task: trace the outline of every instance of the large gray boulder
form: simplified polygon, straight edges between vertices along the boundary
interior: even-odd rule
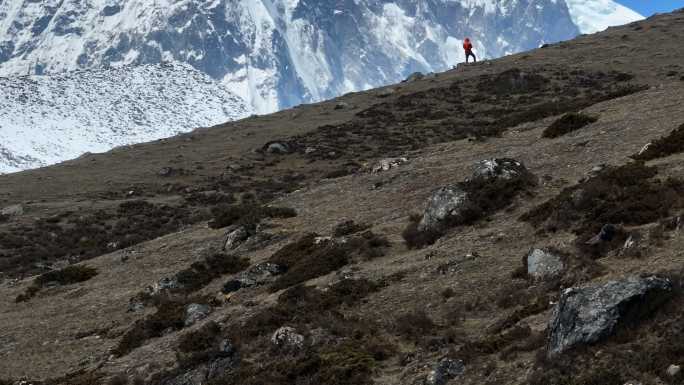
[[[465,219],[465,212],[468,201],[468,195],[460,186],[449,186],[441,188],[433,193],[430,197],[423,215],[418,227],[418,231],[440,231],[450,222],[458,222]]]
[[[536,280],[542,280],[556,277],[561,274],[565,267],[561,257],[552,251],[545,249],[532,249],[527,256],[527,272],[530,277]]]
[[[602,285],[596,285],[580,288],[570,288],[563,291],[559,300],[553,311],[549,324],[548,356],[552,357],[578,345],[595,343],[612,334],[618,325],[637,321],[641,317],[651,312],[671,297],[672,285],[668,279],[652,276],[647,278],[633,277],[618,281],[611,281]]]

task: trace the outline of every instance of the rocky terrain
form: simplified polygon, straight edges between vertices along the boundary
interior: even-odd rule
[[[681,213],[684,208],[684,72],[684,11],[679,11],[516,55],[453,70],[335,99],[81,158],[46,168],[0,176],[0,306],[0,383],[5,384],[507,384],[682,384],[684,359]]]

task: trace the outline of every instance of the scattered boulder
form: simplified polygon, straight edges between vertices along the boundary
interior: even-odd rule
[[[263,146],[263,151],[270,154],[289,154],[291,151],[290,147],[287,143],[283,142],[275,141],[274,142],[270,142]]]
[[[398,158],[389,158],[381,160],[370,168],[370,173],[378,173],[391,170],[389,169],[397,168],[401,165],[408,162],[408,159],[404,157]]]
[[[280,348],[292,349],[293,350],[298,350],[302,348],[304,344],[304,336],[297,333],[296,329],[289,327],[281,327],[272,335],[271,341],[274,345]]]
[[[537,280],[542,280],[556,277],[561,274],[565,267],[564,263],[561,257],[555,253],[547,249],[533,249],[528,254],[526,259],[527,261],[527,272],[530,277]]]
[[[643,236],[638,232],[631,232],[628,236],[623,245],[621,249],[618,251],[618,255],[625,257],[641,257],[645,253],[647,248],[644,244],[643,240]]]
[[[642,317],[650,313],[670,298],[672,290],[672,284],[668,279],[652,276],[647,278],[632,277],[618,281],[611,281],[602,285],[597,285],[580,288],[570,288],[563,291],[558,302],[553,311],[549,324],[548,356],[552,357],[578,345],[594,343],[612,334],[619,325],[637,322]]]
[[[145,304],[141,299],[137,298],[132,298],[129,302],[129,304],[127,308],[127,312],[138,312],[144,310],[145,306]]]
[[[376,94],[377,97],[384,98],[388,97],[394,94],[396,91],[395,89],[390,87],[379,91]]]
[[[445,385],[450,380],[462,375],[465,370],[464,361],[445,358],[440,361],[428,375],[425,384],[428,385]]]
[[[186,306],[185,313],[185,317],[184,322],[186,328],[205,318],[210,314],[211,308],[207,305],[194,303]]]
[[[339,102],[335,105],[334,109],[336,110],[340,110],[349,108],[349,104],[345,102]]]
[[[418,227],[418,231],[425,232],[432,231],[437,232],[442,231],[447,222],[458,221],[464,218],[464,212],[468,198],[468,194],[458,186],[447,186],[439,189],[432,194],[428,201],[428,203]]]
[[[671,365],[667,368],[666,372],[669,377],[676,377],[681,373],[681,369],[680,365],[673,365],[675,364]]]
[[[227,231],[224,243],[224,251],[228,251],[233,250],[240,246],[243,242],[249,238],[250,234],[245,226],[236,226],[231,228]]]
[[[160,169],[157,174],[161,177],[169,177],[173,175],[175,170],[173,168],[169,167],[164,167]]]
[[[406,79],[401,82],[404,83],[409,83],[421,80],[425,78],[425,76],[423,73],[419,72],[415,72],[411,74],[406,78]]]
[[[152,285],[147,287],[146,291],[149,295],[154,296],[164,291],[174,290],[183,288],[182,286],[175,277],[166,277],[161,279],[157,282]]]
[[[10,217],[18,216],[23,215],[24,211],[24,207],[20,204],[16,204],[14,205],[8,206],[0,210],[0,215]]]
[[[509,158],[503,158],[499,159],[487,159],[480,161],[475,164],[471,179],[493,180],[497,179],[506,180],[513,180],[529,173],[522,163]]]
[[[246,271],[239,274],[237,277],[226,282],[222,290],[225,295],[239,290],[243,288],[247,288],[257,286],[261,286],[274,280],[276,276],[281,275],[287,270],[283,267],[274,263],[267,263],[258,264]]]
[[[537,185],[537,178],[527,170],[523,164],[512,159],[504,158],[500,159],[488,159],[476,163],[471,177],[462,182],[440,188],[431,195],[422,216],[411,217],[411,222],[402,234],[409,247],[421,247],[433,243],[442,236],[448,228],[471,223],[487,215],[495,212],[509,205],[520,192]]]

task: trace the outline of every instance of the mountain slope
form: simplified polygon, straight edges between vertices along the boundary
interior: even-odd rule
[[[678,384],[679,378],[667,375],[668,366],[684,362],[681,346],[684,297],[678,288],[671,296],[631,296],[641,308],[628,301],[608,315],[600,303],[577,321],[612,325],[617,316],[627,312],[627,328],[559,356],[547,357],[548,327],[560,295],[583,292],[567,289],[656,273],[681,282],[682,258],[681,212],[684,208],[684,70],[680,36],[684,33],[684,10],[474,66],[469,65],[421,79],[193,132],[165,140],[129,146],[44,168],[0,176],[0,268],[5,278],[0,286],[0,382],[18,384],[12,379],[48,379],[47,384],[335,384],[425,384],[433,369],[447,369],[456,384],[558,385],[563,384]],[[410,249],[404,238],[419,213],[440,199],[428,199],[446,187],[476,194],[470,222],[443,229],[434,245]],[[507,182],[472,184],[473,165],[494,158],[514,158],[537,178],[521,192]],[[529,277],[523,259],[532,248],[550,249],[565,266],[559,277],[540,282]],[[644,164],[631,160],[648,141],[672,135],[650,147]],[[571,131],[551,140],[544,132],[559,125]],[[69,263],[78,274],[58,272]],[[294,265],[285,272],[273,264]],[[578,297],[594,306],[594,298]],[[158,173],[171,167],[179,173]]]
[[[52,73],[84,68],[98,68],[128,64],[158,63],[173,60],[187,63],[218,80],[251,103],[257,112],[264,113],[306,102],[316,101],[355,91],[400,81],[413,72],[444,71],[464,59],[460,44],[464,35],[473,38],[478,56],[492,58],[537,47],[543,44],[572,38],[579,33],[563,1],[541,0],[456,1],[412,0],[393,1],[379,0],[328,0],[315,2],[284,0],[248,0],[242,1],[212,0],[154,1],[132,0],[104,1],[53,0],[38,2],[24,0],[0,3],[0,75],[10,75]]]
[[[119,146],[165,138],[200,127],[211,126],[247,116],[250,110],[243,100],[207,76],[185,64],[170,65],[147,65],[106,70],[85,70],[56,75],[0,78],[0,157],[0,173],[44,166],[80,156],[85,152],[103,152]]]

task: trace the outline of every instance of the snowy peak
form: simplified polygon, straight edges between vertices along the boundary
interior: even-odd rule
[[[568,6],[573,21],[579,28],[582,33],[589,34],[605,30],[608,27],[621,25],[640,20],[645,17],[636,12],[611,0],[565,0]]]
[[[216,79],[247,100],[257,112],[262,113],[400,81],[413,72],[444,71],[464,59],[460,45],[464,36],[470,36],[480,57],[492,58],[537,47],[541,44],[572,38],[579,33],[564,2],[553,0],[327,0],[316,1],[280,0],[89,0],[0,1],[0,75],[56,73],[77,69],[160,63],[166,61],[184,62]]]
[[[3,91],[0,95],[0,173],[44,166],[77,157],[86,152],[103,152],[117,146],[143,142],[168,137],[200,127],[214,125],[246,116],[250,113],[244,101],[206,75],[185,64],[147,65],[106,70],[86,70],[47,76],[29,76],[0,79],[0,87]]]

